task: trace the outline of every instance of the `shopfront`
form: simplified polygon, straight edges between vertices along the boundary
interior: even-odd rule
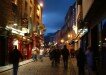
[[[91,46],[93,50],[93,54],[94,60],[95,66],[94,64],[95,68],[96,74],[101,75],[105,75],[106,73],[105,69],[106,71],[106,19],[103,20],[96,25],[95,25],[91,28],[90,35],[91,33],[90,37],[91,41]]]
[[[99,66],[100,70],[99,70],[101,75],[102,75],[106,74],[106,19],[105,19],[101,21],[99,25],[99,52],[100,58],[99,56],[100,60],[100,68]]]

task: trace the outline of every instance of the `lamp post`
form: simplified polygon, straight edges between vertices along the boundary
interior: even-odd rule
[[[43,7],[43,3],[40,2],[40,6]]]
[[[68,36],[69,39],[71,37],[69,33]]]
[[[61,49],[63,47],[64,43],[64,39],[62,39],[60,40],[61,44]]]
[[[63,44],[64,43],[64,39],[61,39],[61,43]]]

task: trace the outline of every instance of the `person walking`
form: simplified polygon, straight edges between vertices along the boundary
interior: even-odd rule
[[[61,54],[61,48],[60,50],[57,46],[57,54],[58,52],[57,60],[58,64],[60,64]]]
[[[42,46],[40,49],[39,58],[42,63],[43,60],[44,52],[44,48]]]
[[[52,62],[52,67],[56,67],[58,63],[58,53],[56,48],[54,46],[50,52],[50,59]]]
[[[78,68],[78,74],[81,75],[85,75],[85,68],[84,70],[85,64],[85,54],[82,49],[83,48],[79,48],[76,53],[77,64]]]
[[[94,75],[93,72],[93,52],[91,48],[92,47],[87,47],[87,51],[85,52],[87,65],[89,75]]]
[[[32,57],[33,61],[37,61],[37,51],[35,49],[32,53]]]
[[[17,49],[17,47],[16,45],[12,51],[10,56],[12,61],[13,67],[13,75],[17,75],[18,67],[20,58],[23,59],[21,52]]]
[[[69,51],[66,46],[65,44],[64,47],[61,52],[61,53],[63,57],[64,69],[67,69],[68,67],[68,61],[69,57],[70,53],[69,55]]]

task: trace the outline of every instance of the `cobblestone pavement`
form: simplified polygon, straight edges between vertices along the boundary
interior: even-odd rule
[[[69,61],[69,65],[67,70],[64,70],[62,61],[61,61],[59,66],[57,67],[53,67],[51,66],[51,62],[48,57],[46,57],[42,60],[44,61],[42,62],[38,60],[37,62],[32,62],[19,67],[18,75],[76,75],[75,70],[72,64],[71,65],[71,61]],[[2,73],[0,73],[0,75],[12,75],[12,70],[7,70],[9,71],[6,71]]]

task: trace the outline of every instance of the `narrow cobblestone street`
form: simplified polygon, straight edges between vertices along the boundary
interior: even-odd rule
[[[69,61],[69,65],[67,70],[64,70],[63,64],[61,60],[59,67],[58,65],[58,67],[53,67],[51,66],[51,62],[48,57],[45,57],[42,63],[41,61],[33,62],[29,63],[19,67],[18,75],[77,75],[73,66],[71,63],[71,61]],[[12,75],[12,70],[10,70],[0,73],[0,75]]]

